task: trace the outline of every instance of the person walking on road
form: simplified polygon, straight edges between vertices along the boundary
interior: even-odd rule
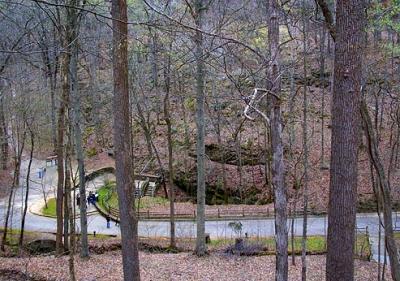
[[[107,224],[107,228],[110,228],[110,223],[111,219],[109,215],[107,215],[106,218]]]

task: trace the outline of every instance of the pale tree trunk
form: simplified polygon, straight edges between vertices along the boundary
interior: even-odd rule
[[[70,175],[68,164],[68,160],[67,158],[69,153],[68,148],[69,150],[69,135],[66,141],[66,146],[64,152],[64,186],[64,206],[63,204],[64,210],[64,219],[63,223],[64,223],[63,235],[64,239],[63,243],[64,247],[64,252],[68,252],[70,251],[69,246],[70,246],[69,242],[69,222],[70,218],[72,215],[68,207],[68,203],[71,191],[70,190],[70,185],[71,177],[70,179],[71,173]],[[70,126],[69,121],[66,125],[66,131],[69,126]]]
[[[14,171],[13,180],[10,191],[7,208],[4,226],[4,230],[0,247],[3,252],[5,249],[5,245],[7,241],[7,235],[9,224],[10,219],[10,215],[12,216],[13,199],[15,195],[15,189],[18,188],[20,180],[20,171],[21,167],[22,155],[24,150],[26,135],[26,131],[24,127],[23,129],[22,138],[17,132],[16,148],[15,152]]]
[[[368,148],[369,157],[376,171],[381,191],[383,204],[382,204],[386,246],[387,251],[389,256],[391,273],[393,280],[400,281],[400,264],[398,250],[394,236],[392,214],[392,204],[389,179],[386,175],[379,151],[377,139],[373,127],[371,119],[369,115],[366,103],[362,100],[361,112]]]
[[[55,152],[57,147],[57,134],[56,115],[56,104],[55,97],[57,84],[56,86],[57,77],[57,73],[55,69],[55,72],[54,77],[50,77],[50,88],[51,108],[51,120],[52,136],[53,148],[53,152]],[[58,66],[57,65],[53,67],[55,67],[57,70]],[[57,59],[56,64],[58,64],[58,60]]]
[[[113,66],[114,96],[113,100],[114,112],[113,134],[115,151],[116,173],[116,180],[119,203],[120,222],[122,246],[122,258],[124,278],[125,281],[136,281],[140,280],[137,225],[134,200],[134,173],[132,157],[132,149],[130,125],[130,109],[128,79],[128,44],[127,5],[124,0],[112,0],[113,54]]]
[[[272,162],[272,184],[274,188],[275,224],[276,248],[276,262],[275,281],[284,281],[288,280],[288,241],[287,218],[287,199],[284,172],[285,170],[283,158],[282,127],[282,122],[281,109],[280,105],[281,101],[279,97],[281,91],[280,72],[279,59],[280,61],[279,40],[279,5],[277,0],[269,0],[268,19],[268,40],[270,59],[267,73],[268,83],[268,90],[270,94],[272,107],[270,112],[271,120],[270,128],[271,132]]]
[[[78,15],[76,9],[70,9],[70,20],[69,24],[72,31],[73,37],[72,35],[73,41],[71,47],[72,52],[71,57],[70,71],[71,77],[71,88],[72,108],[73,106],[72,114],[73,128],[75,144],[75,149],[77,157],[79,177],[79,198],[80,202],[79,206],[80,212],[81,247],[80,256],[84,258],[89,256],[87,225],[87,205],[85,183],[84,153],[82,142],[82,135],[80,123],[82,122],[81,115],[81,95],[78,88],[78,42],[79,28]],[[72,4],[77,6],[79,1],[73,0]]]
[[[197,147],[196,151],[197,159],[197,212],[196,216],[197,226],[197,230],[196,247],[195,251],[196,255],[201,256],[205,255],[207,250],[205,240],[205,138],[205,118],[204,107],[205,101],[204,84],[205,66],[204,64],[203,35],[200,31],[196,31],[195,38],[195,57],[197,66],[196,71],[196,85],[197,107],[197,118],[196,122],[197,128]],[[196,27],[201,30],[203,27],[205,8],[206,3],[202,0],[195,0],[194,4],[195,8],[195,19]]]
[[[68,209],[69,217],[68,216],[69,230],[69,254],[68,264],[69,266],[69,276],[71,281],[76,281],[75,272],[74,258],[75,252],[75,224],[74,226],[75,215],[72,210],[72,206],[71,191],[72,193],[71,184],[71,173],[69,167],[70,163],[71,139],[71,130],[68,133],[68,143],[66,148],[65,163],[65,202]],[[65,236],[64,239],[67,240],[68,236]]]
[[[24,234],[25,222],[26,215],[28,207],[28,202],[30,187],[30,180],[31,168],[33,159],[33,155],[35,146],[35,136],[30,124],[27,124],[28,130],[29,130],[30,138],[31,143],[29,160],[26,178],[26,188],[24,204],[22,217],[21,220],[21,227],[19,241],[19,246],[22,247],[23,243]]]
[[[354,280],[354,254],[356,211],[358,164],[358,149],[360,141],[360,93],[362,74],[362,55],[364,39],[363,30],[365,26],[364,15],[365,4],[363,0],[348,1],[341,0],[337,1],[336,19],[336,30],[332,34],[335,39],[335,52],[334,79],[332,103],[332,130],[329,203],[328,212],[329,217],[328,224],[328,236],[326,270],[326,281],[346,280],[350,281]]]
[[[56,150],[57,158],[57,172],[58,176],[57,189],[57,195],[56,208],[57,222],[56,245],[56,252],[59,256],[63,251],[63,233],[64,227],[63,223],[64,213],[63,215],[64,205],[63,203],[64,199],[63,197],[64,193],[64,182],[65,178],[64,173],[64,144],[65,122],[65,116],[68,105],[69,99],[69,90],[70,85],[69,80],[70,55],[68,50],[64,50],[64,52],[62,55],[61,67],[62,89],[62,94],[61,101],[58,114],[57,129],[57,146]],[[66,36],[65,34],[63,39],[64,43],[64,47],[68,45]]]
[[[171,58],[168,54],[166,65],[164,65],[165,94],[164,101],[164,117],[166,122],[167,128],[168,155],[168,166],[169,172],[168,174],[169,178],[170,190],[169,194],[170,208],[170,248],[176,248],[175,229],[175,189],[173,180],[174,176],[173,165],[173,155],[172,122],[170,112],[170,82],[171,76],[170,72],[171,62]]]

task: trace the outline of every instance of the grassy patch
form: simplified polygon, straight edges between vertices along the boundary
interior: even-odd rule
[[[44,205],[41,211],[43,215],[47,216],[56,217],[56,198],[49,198],[47,202],[47,209]]]
[[[324,236],[308,236],[306,244],[307,252],[317,254],[321,254],[326,252],[326,245]],[[259,238],[249,238],[247,242],[254,243],[259,243],[264,246],[266,251],[271,252],[275,252],[275,237],[261,237]],[[230,245],[234,243],[234,239],[212,239],[210,246],[217,248],[224,247]],[[294,239],[294,253],[301,253],[301,245],[302,237],[297,237],[297,235]],[[292,250],[291,240],[289,236],[289,243],[288,252],[291,254]]]
[[[104,209],[108,209],[108,207],[118,209],[119,205],[118,204],[118,197],[115,186],[115,182],[108,182],[98,190],[99,198],[99,205]],[[161,197],[155,197],[145,196],[139,199],[141,200],[135,199],[136,208],[147,209],[158,206],[164,206],[170,203],[167,198]]]
[[[306,244],[307,253],[312,254],[326,254],[326,241],[324,236],[314,235],[316,236],[308,236]],[[368,236],[364,234],[358,234],[356,243],[355,256],[364,259],[369,259],[371,255],[371,248],[369,243]],[[269,254],[274,254],[276,249],[275,246],[275,237],[263,237],[261,238],[249,238],[247,243],[258,243],[264,246],[265,251]],[[210,249],[219,249],[224,248],[235,243],[235,239],[212,239],[210,245]],[[294,254],[301,254],[301,245],[302,237],[296,236],[294,239]],[[291,254],[292,250],[291,238],[289,237],[288,253]]]

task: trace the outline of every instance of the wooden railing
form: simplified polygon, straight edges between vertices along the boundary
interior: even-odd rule
[[[207,219],[225,219],[256,218],[273,218],[274,214],[272,210],[268,209],[260,209],[242,208],[218,208],[206,209],[205,214]],[[141,219],[156,219],[154,220],[168,219],[170,215],[169,211],[157,211],[145,210],[136,212],[140,220]],[[175,210],[175,218],[178,219],[195,220],[197,216],[197,212],[194,208],[194,210]],[[115,220],[119,220],[119,212],[118,208],[114,208],[103,202],[102,206],[103,205],[106,209],[101,212],[110,215]],[[299,211],[300,212],[296,212],[296,218],[300,218],[303,216],[303,212]],[[289,214],[288,219],[291,219],[293,214]],[[310,215],[314,215],[314,213],[309,211],[308,214]]]
[[[274,215],[268,209],[264,210],[246,210],[245,208],[231,209],[218,209],[205,210],[206,218],[210,219],[214,219],[245,218],[243,217],[252,218],[262,218],[271,217]],[[144,210],[146,211],[138,211],[137,214],[140,219],[168,219],[170,216],[170,212]],[[185,211],[177,210],[175,213],[175,219],[191,219],[195,220],[197,216],[196,210],[190,211]],[[109,214],[114,220],[119,220],[119,209],[103,204],[107,210],[101,210]]]

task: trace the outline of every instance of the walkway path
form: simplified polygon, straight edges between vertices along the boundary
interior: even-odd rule
[[[274,219],[258,219],[244,220],[240,219],[243,225],[243,233],[247,233],[251,237],[274,236]],[[371,237],[372,248],[374,259],[378,260],[378,216],[375,214],[357,214],[357,227],[368,227]],[[168,237],[170,225],[168,221],[139,221],[139,236],[150,237]],[[26,221],[26,230],[42,232],[55,232],[56,228],[56,219],[39,216],[28,211]],[[121,235],[119,227],[112,224],[110,229],[106,229],[106,220],[94,210],[95,206],[89,206],[88,211],[94,214],[88,217],[88,230],[91,234],[94,231],[103,234]],[[37,172],[39,168],[45,166],[44,161],[34,160],[32,168],[32,177],[31,190],[28,205],[31,206],[39,203],[44,204],[43,197],[43,189]],[[211,238],[228,238],[235,237],[235,233],[227,225],[233,220],[219,220],[217,221],[206,221],[206,232],[210,234]],[[326,235],[327,231],[327,218],[323,216],[311,216],[308,220],[308,235]],[[20,228],[20,223],[22,208],[23,193],[26,188],[17,188],[14,203],[14,210],[12,218],[12,228]],[[194,238],[196,234],[196,225],[194,221],[176,221],[176,233],[177,237],[189,237]],[[56,167],[47,167],[47,171],[43,181],[45,193],[52,194],[50,197],[54,197],[54,187],[56,184]],[[4,220],[7,203],[7,197],[0,200],[0,226],[4,225]],[[108,177],[104,176],[96,179],[88,183],[88,187],[91,189],[100,187]],[[295,219],[295,235],[302,235],[302,218]],[[27,161],[23,161],[21,176],[21,186],[25,186],[25,181]],[[75,223],[79,228],[79,218]]]

